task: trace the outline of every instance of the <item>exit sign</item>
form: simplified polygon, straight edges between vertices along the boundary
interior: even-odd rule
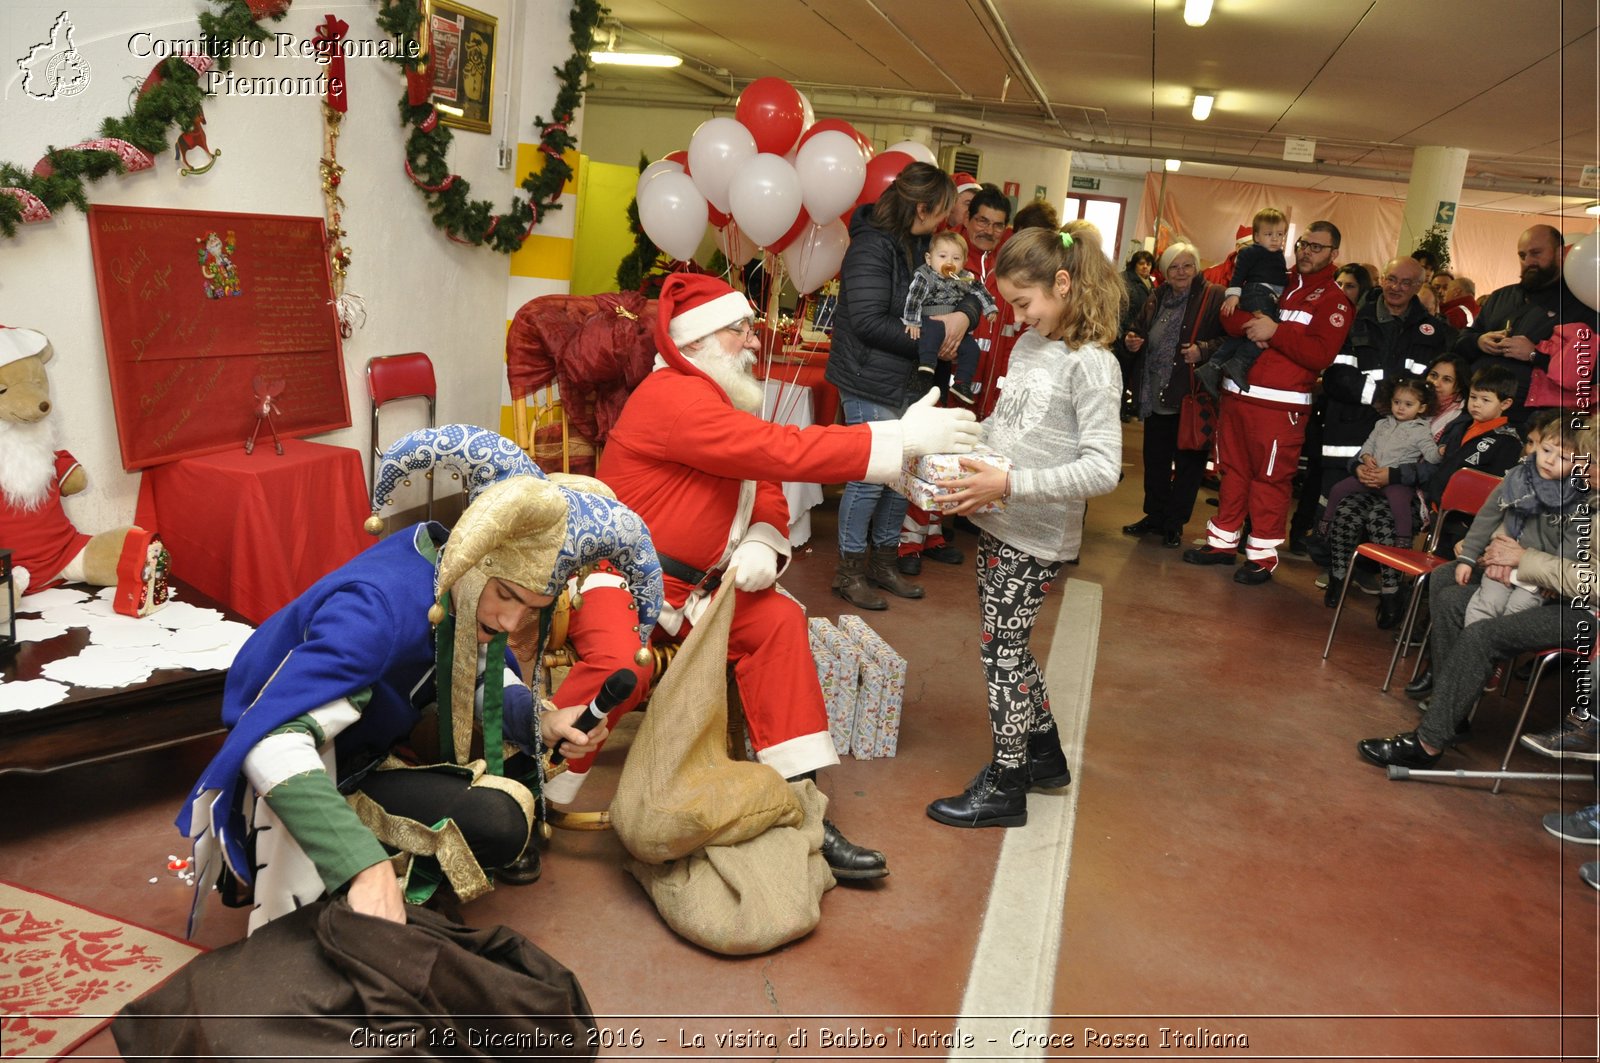
[[[1101,183],[1099,178],[1089,177],[1072,176],[1070,179],[1070,186],[1073,190],[1092,191],[1096,191],[1100,189]]]

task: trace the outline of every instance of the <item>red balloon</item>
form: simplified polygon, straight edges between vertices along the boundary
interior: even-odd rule
[[[873,157],[874,151],[871,140],[846,121],[832,118],[815,121],[802,135],[797,146],[802,145],[811,137],[819,132],[832,130],[842,132],[854,139],[861,148],[864,156],[869,160]]]
[[[780,253],[790,246],[805,230],[812,222],[806,210],[802,208],[793,226],[782,236],[768,245],[766,249],[774,253]]]
[[[804,109],[799,92],[786,80],[774,77],[762,77],[751,83],[740,95],[736,104],[735,117],[754,137],[758,151],[783,156],[793,148],[803,129]]]
[[[669,153],[662,160],[676,162],[683,167],[685,173],[689,173],[689,159],[687,150],[680,149]]]
[[[887,151],[867,161],[865,184],[856,205],[874,203],[886,191],[900,173],[904,169],[915,161],[910,155],[896,151]]]
[[[720,229],[727,225],[731,218],[731,214],[720,211],[713,205],[708,202],[707,206],[708,216],[708,220],[712,227]]]

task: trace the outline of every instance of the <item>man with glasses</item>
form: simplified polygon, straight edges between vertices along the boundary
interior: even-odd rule
[[[597,474],[649,526],[665,578],[657,640],[682,640],[703,615],[720,584],[731,581],[737,593],[727,651],[743,706],[748,734],[758,760],[792,781],[838,763],[809,641],[805,610],[775,584],[790,555],[788,508],[779,481],[891,483],[908,456],[970,451],[980,432],[971,410],[934,408],[932,391],[897,420],[800,428],[761,420],[763,385],[750,374],[760,343],[747,299],[716,277],[673,273],[662,287],[655,333],[658,355],[654,371],[633,391],[607,439]],[[616,576],[601,572],[583,581],[580,605],[572,611],[568,637],[580,660],[560,687],[563,704],[586,704],[616,669],[634,667],[638,641],[627,589]],[[872,879],[888,874],[883,853],[852,844],[827,820],[821,854],[839,879]],[[581,759],[546,786],[545,797],[560,805],[574,799],[589,764]],[[612,721],[635,705],[648,685],[642,681],[635,694],[612,711]]]
[[[1340,232],[1330,221],[1318,220],[1295,243],[1296,269],[1281,299],[1279,321],[1237,310],[1223,320],[1229,334],[1246,336],[1264,348],[1249,372],[1247,392],[1230,380],[1225,383],[1218,414],[1218,463],[1222,478],[1217,516],[1207,524],[1207,546],[1185,551],[1184,561],[1201,565],[1234,564],[1247,517],[1252,529],[1244,544],[1246,562],[1233,576],[1236,583],[1259,586],[1272,578],[1289,511],[1293,479],[1312,407],[1312,390],[1319,375],[1332,363],[1350,329],[1353,310],[1335,281],[1334,257],[1340,243]]]
[[[1381,415],[1373,404],[1384,385],[1401,376],[1424,377],[1431,361],[1447,350],[1453,334],[1444,321],[1424,308],[1418,294],[1424,283],[1425,267],[1413,257],[1396,257],[1388,262],[1379,279],[1380,298],[1368,300],[1356,312],[1343,348],[1323,374],[1323,391],[1326,398],[1320,490],[1322,496],[1339,479],[1349,475],[1349,462],[1355,458]]]

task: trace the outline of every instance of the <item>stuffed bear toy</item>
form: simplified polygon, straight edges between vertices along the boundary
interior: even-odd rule
[[[77,530],[64,511],[61,499],[84,490],[87,475],[68,452],[57,449],[46,365],[54,353],[46,336],[33,330],[0,326],[0,548],[11,550],[17,596],[68,580],[112,587],[119,584],[119,566],[131,536],[142,562],[149,547],[150,534],[126,527],[90,536]]]

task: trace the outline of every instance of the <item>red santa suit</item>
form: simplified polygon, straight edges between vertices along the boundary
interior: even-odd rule
[[[0,543],[13,552],[13,565],[29,572],[29,591],[36,591],[62,582],[64,569],[81,553],[92,537],[77,530],[64,511],[61,500],[61,486],[79,463],[68,451],[58,449],[54,456],[54,472],[43,498],[34,505],[24,505],[0,489]]]
[[[998,314],[983,318],[971,333],[982,352],[975,380],[981,385],[977,398],[977,413],[980,420],[988,417],[998,396],[999,383],[1004,377],[1019,328],[1013,307],[1000,295],[995,268],[999,250],[1012,232],[1008,228],[993,251],[983,253],[974,245],[969,246],[966,269],[982,282],[997,304]]]
[[[657,330],[659,353],[655,370],[631,395],[609,437],[597,473],[648,524],[665,571],[665,605],[654,637],[659,641],[681,641],[704,610],[734,551],[744,543],[763,543],[787,564],[789,514],[779,480],[830,482],[892,480],[902,465],[903,447],[899,421],[801,428],[770,423],[734,407],[724,390],[677,349],[679,344],[708,335],[752,313],[745,299],[710,278],[673,276],[662,289]],[[759,759],[789,777],[839,762],[829,734],[823,697],[810,650],[804,608],[775,585],[752,592],[738,591],[728,649],[744,709],[748,735]],[[579,660],[555,694],[561,708],[588,702],[613,670],[634,665],[637,621],[619,577],[597,572],[584,583],[580,607],[573,610],[568,634]],[[550,780],[546,796],[560,804],[572,798],[593,757],[573,761],[569,772]],[[707,281],[727,294],[684,308],[696,294],[708,289]],[[613,722],[636,704],[646,684],[610,715]]]
[[[1275,568],[1290,506],[1293,478],[1304,441],[1306,420],[1311,414],[1312,388],[1342,347],[1354,314],[1341,289],[1334,283],[1335,265],[1310,275],[1295,273],[1279,304],[1279,325],[1271,340],[1252,366],[1246,392],[1228,380],[1220,401],[1217,440],[1221,486],[1217,516],[1207,524],[1207,549],[1234,553],[1246,516],[1251,520],[1251,533],[1245,544],[1245,557],[1269,571]],[[1238,310],[1224,319],[1224,328],[1232,335],[1241,335],[1253,315]]]

